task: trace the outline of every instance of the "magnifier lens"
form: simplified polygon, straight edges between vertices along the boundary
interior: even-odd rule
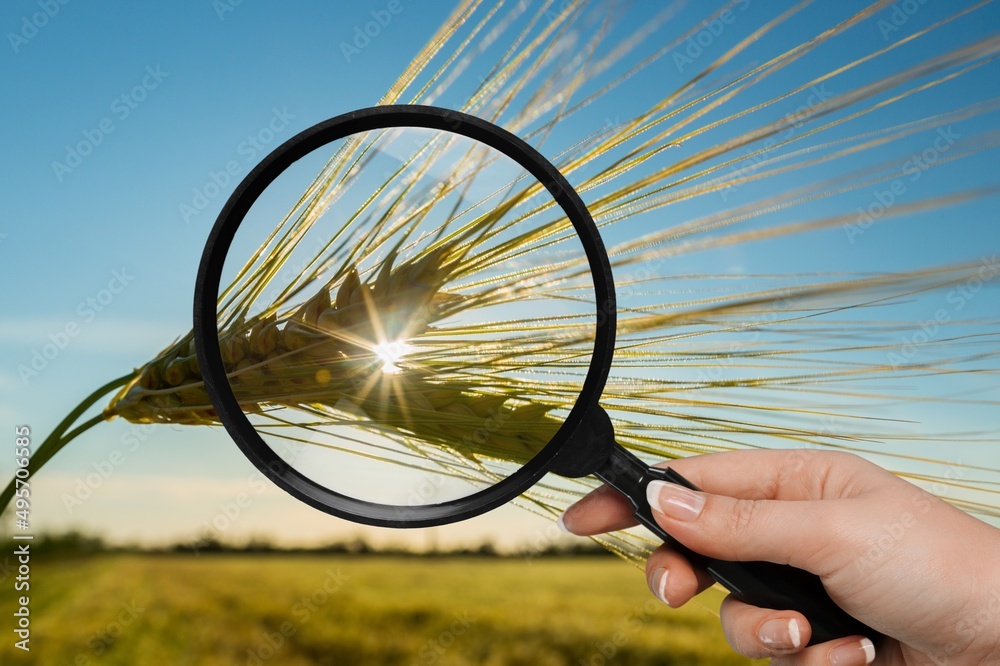
[[[360,522],[395,527],[436,525],[476,515],[511,500],[551,468],[568,477],[594,474],[633,502],[635,519],[746,602],[765,608],[796,610],[810,618],[812,644],[852,635],[880,636],[835,605],[816,575],[786,565],[716,560],[689,550],[664,531],[644,497],[652,479],[697,489],[673,469],[652,468],[614,442],[611,422],[598,404],[613,352],[615,312],[610,266],[587,209],[554,167],[519,139],[483,121],[442,109],[400,106],[357,110],[308,129],[267,157],[236,190],[213,229],[199,271],[194,323],[200,370],[215,411],[248,458],[288,492],[315,507]]]
[[[357,133],[319,147],[284,170],[255,201],[240,224],[224,263],[218,312],[218,342],[231,390],[257,433],[278,457],[313,483],[348,497],[386,505],[417,507],[460,499],[504,480],[537,455],[554,436],[581,393],[594,351],[597,303],[587,255],[575,229],[546,187],[514,160],[490,146],[450,131],[398,127]]]

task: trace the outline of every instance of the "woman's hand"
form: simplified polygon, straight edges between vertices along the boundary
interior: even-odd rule
[[[667,463],[704,491],[698,493],[667,482],[651,482],[648,494],[654,516],[664,530],[693,551],[715,558],[736,561],[763,560],[797,567],[819,575],[832,599],[848,613],[886,635],[877,652],[869,639],[858,635],[805,648],[812,631],[806,618],[797,612],[756,608],[729,597],[721,607],[724,634],[737,652],[752,658],[773,657],[772,664],[859,666],[863,664],[1000,664],[1000,531],[867,461],[851,454],[810,450],[755,450],[708,454]],[[653,593],[668,605],[678,607],[715,582],[706,573],[693,567],[683,556],[662,545],[647,561],[647,579]],[[636,525],[629,503],[613,489],[603,486],[568,509],[561,520],[567,531],[584,536]]]

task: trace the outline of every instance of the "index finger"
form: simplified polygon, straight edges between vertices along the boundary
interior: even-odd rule
[[[749,449],[706,454],[666,461],[655,466],[673,468],[703,492],[742,499],[805,500],[836,499],[853,496],[863,491],[871,481],[891,474],[858,456],[842,452],[814,449]]]
[[[863,479],[879,472],[888,473],[859,457],[846,453],[806,449],[770,450],[754,449],[705,454],[662,462],[655,466],[672,468],[702,490],[709,493],[747,499],[810,500],[846,496],[860,491],[864,486]],[[577,535],[585,536],[623,529],[636,525],[632,504],[619,493],[606,485],[593,491],[566,510],[561,519],[564,528]]]

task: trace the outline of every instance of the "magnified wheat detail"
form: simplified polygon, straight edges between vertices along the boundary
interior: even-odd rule
[[[619,313],[615,359],[603,398],[621,444],[648,461],[747,447],[838,449],[867,455],[973,514],[998,517],[1000,469],[956,461],[954,448],[995,446],[1000,432],[939,431],[882,417],[881,408],[894,404],[993,405],[998,401],[963,390],[963,379],[997,376],[1000,322],[949,309],[946,317],[916,313],[906,305],[930,297],[987,293],[1000,273],[995,247],[961,261],[887,269],[698,273],[689,259],[722,251],[759,252],[816,236],[818,254],[834,229],[849,243],[881,226],[906,225],[932,214],[957,226],[1000,193],[1000,180],[961,178],[963,166],[998,149],[1000,99],[984,89],[972,101],[950,102],[947,90],[997,64],[1000,36],[980,37],[917,56],[946,30],[975,22],[989,2],[956,4],[945,18],[894,34],[860,55],[837,47],[862,32],[878,35],[889,1],[830,12],[810,1],[786,6],[752,22],[745,2],[725,3],[692,24],[677,25],[685,3],[674,3],[637,22],[616,2],[485,3],[469,0],[459,3],[378,103],[436,104],[481,117],[525,138],[550,159],[580,193],[605,238],[615,275]],[[237,399],[256,424],[277,436],[377,459],[381,454],[363,438],[301,439],[300,432],[331,421],[390,438],[410,454],[391,461],[488,484],[497,477],[493,462],[523,463],[544,446],[578,396],[577,378],[589,365],[594,321],[582,316],[554,318],[527,306],[518,314],[463,324],[464,317],[512,303],[586,300],[590,269],[579,256],[528,267],[533,252],[576,243],[572,227],[538,184],[514,179],[477,211],[454,205],[482,175],[484,157],[468,150],[436,189],[418,187],[418,176],[442,149],[431,141],[346,216],[369,230],[362,242],[347,244],[333,234],[289,280],[291,258],[374,154],[380,137],[345,140],[219,297],[220,345]],[[193,425],[217,424],[188,332],[144,366],[100,388],[60,423],[31,460],[35,471],[76,436],[104,420]],[[525,509],[553,518],[598,482],[548,477],[518,500]],[[860,215],[852,196],[918,175],[920,186]],[[636,530],[599,538],[608,548],[637,563],[657,545]],[[716,20],[730,37],[696,54],[686,46]],[[438,218],[431,236],[407,237],[408,224]],[[913,142],[935,148],[934,160],[908,160]],[[566,376],[534,380],[524,367],[555,367]],[[113,396],[101,415],[76,423],[110,392]],[[924,391],[947,376],[949,391]]]

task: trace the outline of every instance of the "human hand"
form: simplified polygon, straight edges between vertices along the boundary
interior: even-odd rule
[[[756,608],[727,596],[720,611],[725,637],[737,652],[752,658],[773,657],[771,664],[803,666],[835,665],[1000,664],[1000,531],[862,458],[845,453],[808,450],[755,450],[708,454],[664,463],[702,489],[700,493],[666,482],[651,482],[647,492],[656,521],[680,543],[705,556],[734,561],[761,560],[798,567],[819,576],[832,599],[845,611],[886,636],[876,651],[870,640],[856,635],[805,648],[812,633],[807,619],[798,612]],[[647,564],[647,581],[656,596],[669,605],[678,608],[715,581],[664,544],[651,555]],[[629,501],[609,487],[599,488],[570,507],[561,519],[566,530],[581,536],[623,529],[636,524]]]

